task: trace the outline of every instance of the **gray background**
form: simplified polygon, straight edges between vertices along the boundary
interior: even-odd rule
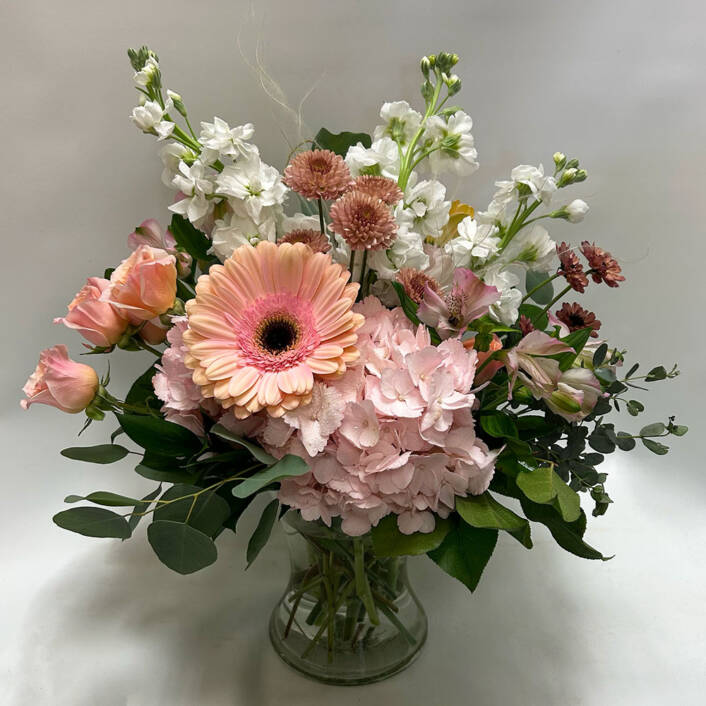
[[[701,703],[706,686],[704,580],[703,392],[705,387],[703,313],[705,108],[703,2],[554,2],[384,2],[262,1],[253,12],[246,2],[6,0],[0,6],[0,45],[2,73],[3,336],[1,376],[2,488],[0,520],[0,693],[1,703],[82,706],[371,703],[509,705]],[[372,130],[382,101],[417,97],[419,56],[444,48],[461,54],[462,102],[472,116],[482,168],[454,193],[484,208],[494,183],[518,163],[549,163],[555,149],[580,157],[591,178],[573,193],[592,204],[582,225],[550,224],[553,237],[592,238],[621,258],[628,281],[617,290],[594,286],[582,301],[598,313],[605,335],[646,365],[681,363],[682,377],[653,386],[644,423],[674,413],[694,430],[661,459],[644,450],[609,459],[612,508],[589,527],[588,540],[616,559],[599,565],[564,554],[539,527],[531,553],[504,537],[475,595],[422,559],[413,560],[411,572],[430,616],[428,648],[410,670],[384,684],[341,690],[306,681],[277,661],[265,638],[266,616],[284,585],[287,569],[281,536],[245,574],[243,537],[223,536],[217,565],[190,577],[175,576],[155,561],[141,531],[131,542],[92,540],[61,531],[50,522],[66,494],[101,489],[133,493],[153,487],[122,464],[100,468],[68,461],[57,450],[72,443],[81,420],[39,406],[24,414],[18,407],[19,390],[42,348],[63,341],[78,355],[79,338],[51,323],[86,278],[126,256],[125,236],[147,216],[166,220],[167,191],[160,185],[156,143],[138,132],[127,119],[136,98],[124,49],[147,42],[160,54],[167,86],[182,93],[195,120],[221,116],[233,124],[252,120],[265,159],[282,168],[289,150],[280,130],[290,130],[241,59],[235,40],[240,31],[249,58],[260,38],[266,64],[294,105],[319,80],[303,111],[312,128]],[[148,354],[114,355],[115,392],[149,363]],[[114,426],[109,422],[91,427],[84,442],[101,442]],[[622,427],[637,430],[642,420],[626,419]]]

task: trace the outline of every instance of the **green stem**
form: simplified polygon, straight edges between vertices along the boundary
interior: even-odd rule
[[[142,349],[153,353],[156,357],[161,358],[162,352],[148,344],[142,340],[135,336],[133,339],[136,345]]]
[[[355,581],[356,593],[365,606],[372,624],[376,626],[379,625],[379,619],[367,577],[365,572],[364,555],[364,546],[362,540],[357,538],[353,540],[354,548],[354,559]]]
[[[538,320],[558,301],[573,288],[570,284],[569,284],[542,309],[532,320],[532,324],[535,325]]]
[[[558,272],[557,273],[548,278],[536,286],[531,289],[523,298],[521,303],[523,303],[539,290],[545,286],[550,283],[555,279],[562,275],[562,273]]]
[[[320,231],[322,235],[325,235],[325,224],[323,210],[323,205],[322,200],[319,196],[318,201],[318,209],[319,215]]]

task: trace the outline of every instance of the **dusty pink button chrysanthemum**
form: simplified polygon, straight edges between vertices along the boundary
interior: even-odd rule
[[[236,417],[242,419],[264,409],[275,418],[310,401],[315,377],[325,378],[343,373],[348,365],[358,358],[356,331],[364,321],[363,316],[352,311],[359,284],[348,283],[349,273],[340,265],[332,263],[330,256],[314,252],[306,245],[299,243],[276,244],[264,240],[255,247],[245,245],[238,248],[224,264],[211,267],[209,274],[199,278],[195,298],[186,304],[189,328],[182,336],[188,350],[185,361],[206,398],[214,398],[223,408],[232,408]]]
[[[386,177],[375,175],[360,175],[355,180],[351,189],[368,194],[381,200],[391,206],[396,205],[403,197],[403,193],[395,181]]]
[[[280,239],[279,243],[294,243],[299,242],[307,245],[315,252],[327,253],[331,247],[329,240],[324,234],[317,230],[311,229],[297,229],[288,232]]]
[[[332,205],[330,211],[332,229],[346,241],[352,250],[377,250],[389,248],[396,236],[397,228],[389,207],[379,198],[357,191],[350,191]]]
[[[299,153],[291,161],[284,171],[284,183],[299,194],[308,199],[335,199],[342,195],[349,187],[352,181],[349,170],[342,157],[329,150],[314,150]]]

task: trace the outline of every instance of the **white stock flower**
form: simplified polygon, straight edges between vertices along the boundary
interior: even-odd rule
[[[280,174],[274,167],[264,164],[257,156],[231,166],[227,166],[216,179],[218,193],[229,196],[229,202],[235,210],[238,205],[237,201],[241,202],[248,215],[257,222],[264,207],[279,205],[283,202],[287,189],[282,182]]]
[[[423,237],[418,233],[400,229],[395,240],[387,251],[383,250],[369,251],[368,262],[371,268],[375,270],[381,279],[393,279],[399,270],[405,267],[424,270],[429,266],[429,257],[425,251]]]
[[[503,264],[497,264],[486,269],[482,276],[483,281],[488,285],[496,287],[500,292],[500,300],[490,307],[489,315],[495,320],[507,326],[514,324],[519,315],[519,308],[523,295],[517,287],[520,282],[518,277],[513,273],[505,269]]]
[[[565,209],[568,215],[568,221],[572,223],[578,223],[582,221],[589,209],[588,203],[580,199],[576,199],[567,205]]]
[[[501,260],[508,265],[515,264],[530,270],[547,271],[556,255],[556,243],[550,238],[546,229],[536,222],[528,228],[520,231],[510,242],[501,254]]]
[[[161,149],[159,154],[164,168],[162,172],[161,180],[165,186],[172,187],[174,178],[179,170],[179,166],[184,156],[191,152],[184,146],[177,142],[167,144]]]
[[[170,206],[168,210],[187,217],[192,223],[197,223],[210,212],[211,202],[205,197],[213,193],[213,184],[206,172],[207,167],[199,161],[194,162],[191,166],[182,161],[179,165],[178,171],[172,180],[172,186],[185,195],[185,198]]]
[[[231,157],[234,161],[241,157],[250,159],[258,155],[258,148],[247,141],[254,135],[254,127],[250,123],[232,128],[222,118],[214,117],[214,123],[201,122],[201,132],[199,140],[203,146],[202,158],[205,162],[210,164],[224,156]]]
[[[385,102],[380,110],[380,117],[385,121],[385,125],[376,126],[373,139],[379,140],[386,136],[401,145],[407,144],[417,131],[421,123],[422,117],[420,113],[410,107],[409,103],[405,101]]]
[[[134,108],[130,117],[137,127],[145,133],[157,135],[159,140],[163,140],[170,136],[173,131],[175,126],[173,122],[163,120],[163,116],[168,111],[169,105],[163,109],[157,101],[147,101],[143,104]]]
[[[398,145],[388,137],[384,137],[374,141],[370,148],[366,148],[360,143],[350,147],[345,157],[345,161],[352,175],[357,176],[361,174],[378,174],[396,180],[399,174],[400,163]]]
[[[514,184],[523,184],[529,187],[530,191],[536,199],[541,201],[545,204],[549,204],[553,194],[557,189],[556,180],[551,176],[545,176],[542,163],[537,167],[526,165],[517,165],[511,172],[511,178]]]
[[[136,86],[142,88],[146,88],[151,82],[153,78],[159,71],[159,66],[154,57],[150,56],[141,70],[135,73],[133,77]]]
[[[221,220],[217,220],[211,234],[212,244],[211,250],[221,261],[225,261],[233,252],[237,248],[243,245],[254,245],[262,240],[275,241],[276,237],[276,219],[273,213],[257,224],[250,218],[233,213]]]
[[[496,237],[497,229],[493,224],[479,224],[470,216],[463,219],[457,226],[458,235],[445,245],[445,252],[451,256],[455,267],[467,267],[471,264],[480,265],[489,257],[497,253],[500,240]]]
[[[477,152],[474,146],[474,139],[471,133],[472,125],[472,118],[463,111],[459,110],[445,121],[441,116],[433,116],[427,121],[426,133],[433,141],[432,147],[437,147],[429,156],[431,171],[436,174],[450,170],[460,176],[465,176],[474,172],[478,167]]]
[[[282,233],[284,234],[296,230],[319,230],[320,224],[318,216],[312,216],[301,213],[296,213],[291,216],[285,216],[282,220]]]
[[[437,238],[448,221],[451,203],[445,200],[446,188],[441,182],[434,180],[424,180],[408,188],[402,202],[397,206],[396,219],[401,228],[419,232],[425,237]]]

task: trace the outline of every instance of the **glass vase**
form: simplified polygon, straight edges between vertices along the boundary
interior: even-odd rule
[[[297,512],[289,511],[283,521],[290,551],[291,575],[284,594],[273,610],[269,630],[271,642],[281,658],[299,672],[322,682],[345,685],[363,684],[382,680],[402,670],[411,663],[424,643],[427,633],[427,620],[423,608],[410,586],[406,568],[406,557],[380,558],[373,555],[371,536],[350,537],[335,527],[329,529],[322,522],[305,522]]]

